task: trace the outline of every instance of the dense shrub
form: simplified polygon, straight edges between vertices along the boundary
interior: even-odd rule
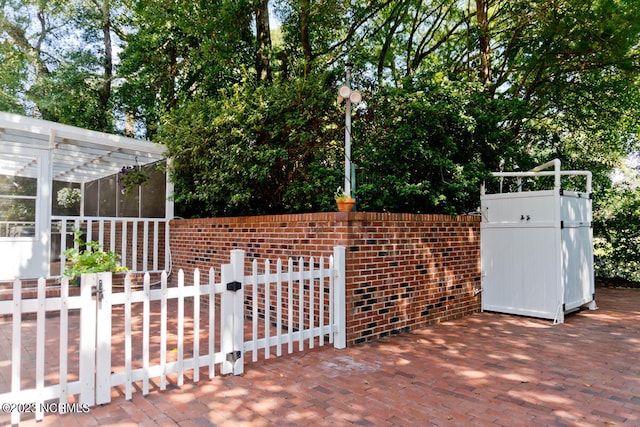
[[[607,278],[614,278],[618,277],[638,282],[640,278],[640,225],[638,221],[640,214],[640,188],[627,188],[613,187],[603,197],[602,204],[594,218],[594,235],[596,236],[594,244],[595,268],[596,276]]]

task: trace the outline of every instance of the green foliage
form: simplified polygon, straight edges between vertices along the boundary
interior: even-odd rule
[[[594,226],[595,244],[594,251],[596,276],[609,278],[616,277],[621,277],[629,280],[640,281],[640,224],[637,220],[640,216],[640,188],[613,188],[607,192],[604,198],[603,205],[594,219]]]
[[[353,160],[357,167],[358,210],[465,213],[478,207],[478,186],[492,169],[525,170],[557,156],[567,168],[592,170],[598,215],[616,204],[608,174],[625,156],[639,150],[640,106],[639,64],[640,4],[637,0],[477,1],[401,0],[341,1],[279,0],[271,3],[282,25],[278,45],[266,46],[268,38],[256,34],[258,16],[265,17],[267,1],[225,0],[186,2],[106,0],[98,7],[83,0],[6,0],[0,16],[0,110],[39,110],[43,118],[106,131],[126,123],[137,136],[165,142],[175,159],[172,174],[176,187],[175,202],[181,216],[236,215],[333,210],[333,190],[342,183],[344,107],[334,102],[345,62],[354,63],[351,85],[363,91],[364,102],[353,110]],[[260,70],[274,70],[259,86],[255,83]],[[615,244],[625,246],[630,239],[619,239]]]
[[[170,2],[154,0],[135,3],[131,25],[136,30],[127,36],[127,45],[120,56],[121,60],[119,72],[125,79],[115,96],[120,108],[130,114],[144,126],[147,138],[155,137],[162,116],[180,106],[181,99],[187,102],[193,99],[217,97],[220,90],[241,82],[245,70],[253,61],[251,46],[251,7],[247,0],[236,1],[220,0],[204,2]]]
[[[0,42],[0,111],[19,113],[23,111],[21,96],[23,89],[23,82],[27,76],[27,71],[23,54],[13,48],[10,43],[4,42]]]
[[[15,95],[15,105],[7,105],[0,94],[0,109],[29,114],[49,120],[101,131],[114,132],[117,113],[111,98],[111,89],[114,78],[114,51],[120,42],[113,24],[119,20],[114,17],[123,14],[126,8],[120,0],[106,0],[97,7],[93,3],[82,0],[6,0],[0,13],[0,89],[10,82],[7,92]]]
[[[343,187],[338,187],[335,193],[334,192],[334,197],[336,201],[341,201],[351,199],[351,195],[347,194],[342,188]]]
[[[74,230],[74,240],[76,247],[68,249],[63,253],[70,265],[65,266],[64,273],[65,277],[73,278],[79,277],[83,274],[87,274],[101,272],[124,272],[129,270],[125,267],[120,265],[116,254],[112,251],[104,251],[102,246],[96,241],[89,241],[85,242],[82,238],[83,233],[79,230]]]
[[[66,61],[54,71],[38,80],[36,84],[32,85],[28,93],[31,100],[46,114],[45,119],[100,131],[112,132],[114,128],[114,118],[110,109],[105,109],[99,101],[99,93],[102,82],[99,77],[98,58],[87,52],[71,52]]]
[[[339,156],[342,134],[336,125],[341,119],[335,104],[334,85],[327,82],[331,75],[320,74],[267,86],[258,86],[248,83],[223,91],[221,98],[209,100],[195,100],[170,116],[163,125],[162,140],[168,145],[169,155],[174,158],[172,175],[176,189],[175,196],[176,206],[185,211],[179,214],[192,216],[256,214],[326,210],[334,203],[332,189],[339,185]]]
[[[402,89],[383,88],[369,100],[358,118],[354,158],[359,167],[356,196],[360,210],[438,213],[465,213],[476,209],[479,202],[479,187],[489,171],[497,169],[499,159],[511,151],[516,155],[519,148],[510,145],[510,135],[499,128],[497,120],[502,116],[490,114],[499,108],[499,103],[486,98],[477,84],[445,80],[435,83],[424,75],[404,82]]]

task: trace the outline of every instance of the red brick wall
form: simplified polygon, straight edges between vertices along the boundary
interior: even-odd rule
[[[271,259],[275,264],[276,258],[331,256],[335,245],[346,246],[346,285],[347,341],[349,345],[363,341],[419,328],[479,311],[481,298],[475,291],[480,288],[480,218],[471,216],[455,217],[440,215],[353,212],[179,220],[172,221],[170,227],[173,274],[183,268],[187,281],[196,267],[204,274],[213,265],[219,278],[219,264],[229,263],[229,251],[235,249],[246,250],[246,260]]]

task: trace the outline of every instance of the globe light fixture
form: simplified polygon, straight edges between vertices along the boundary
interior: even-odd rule
[[[342,85],[339,89],[338,94],[344,99],[349,98],[349,97],[351,93],[351,89],[350,87],[346,85]]]
[[[353,90],[349,96],[349,100],[352,102],[350,103],[356,104],[360,103],[362,99],[362,97],[359,91],[355,90],[354,92]]]

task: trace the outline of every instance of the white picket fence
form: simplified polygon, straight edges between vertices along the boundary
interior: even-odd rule
[[[277,356],[294,351],[296,342],[299,350],[330,342],[337,348],[345,348],[345,247],[336,247],[328,261],[321,257],[316,267],[314,259],[289,260],[286,272],[278,259],[274,273],[270,261],[264,261],[262,274],[258,274],[258,262],[254,261],[249,275],[245,275],[244,250],[231,250],[231,263],[220,266],[220,282],[215,283],[215,270],[210,268],[208,282],[202,285],[199,270],[194,271],[193,284],[186,285],[183,271],[178,272],[177,286],[169,287],[166,273],[162,274],[159,288],[151,286],[149,273],[145,274],[142,289],[133,291],[131,274],[126,275],[123,292],[113,292],[111,273],[90,274],[82,277],[80,295],[70,297],[68,279],[61,281],[60,296],[47,297],[45,279],[39,279],[36,298],[22,299],[21,281],[15,280],[13,288],[13,300],[0,301],[0,315],[12,317],[2,322],[11,324],[10,390],[0,393],[0,402],[14,405],[10,423],[19,423],[21,415],[20,405],[33,402],[37,421],[43,418],[45,403],[56,402],[66,404],[70,399],[82,408],[111,402],[112,387],[123,387],[126,399],[131,399],[134,388],[139,388],[145,396],[153,386],[163,391],[170,380],[180,387],[189,373],[193,382],[199,382],[201,368],[212,378],[218,365],[219,374],[243,374],[245,352],[252,352],[252,361],[271,357],[273,346]],[[33,337],[33,319],[35,315],[35,364],[24,353],[24,343]],[[48,327],[53,318],[59,326],[56,355],[50,350],[53,328]],[[79,325],[79,337],[70,336],[72,324]],[[51,361],[57,357],[57,372],[50,372]],[[245,301],[245,288],[250,289],[251,300]],[[245,328],[245,317],[251,317],[251,328]],[[70,356],[79,358],[71,363]]]

